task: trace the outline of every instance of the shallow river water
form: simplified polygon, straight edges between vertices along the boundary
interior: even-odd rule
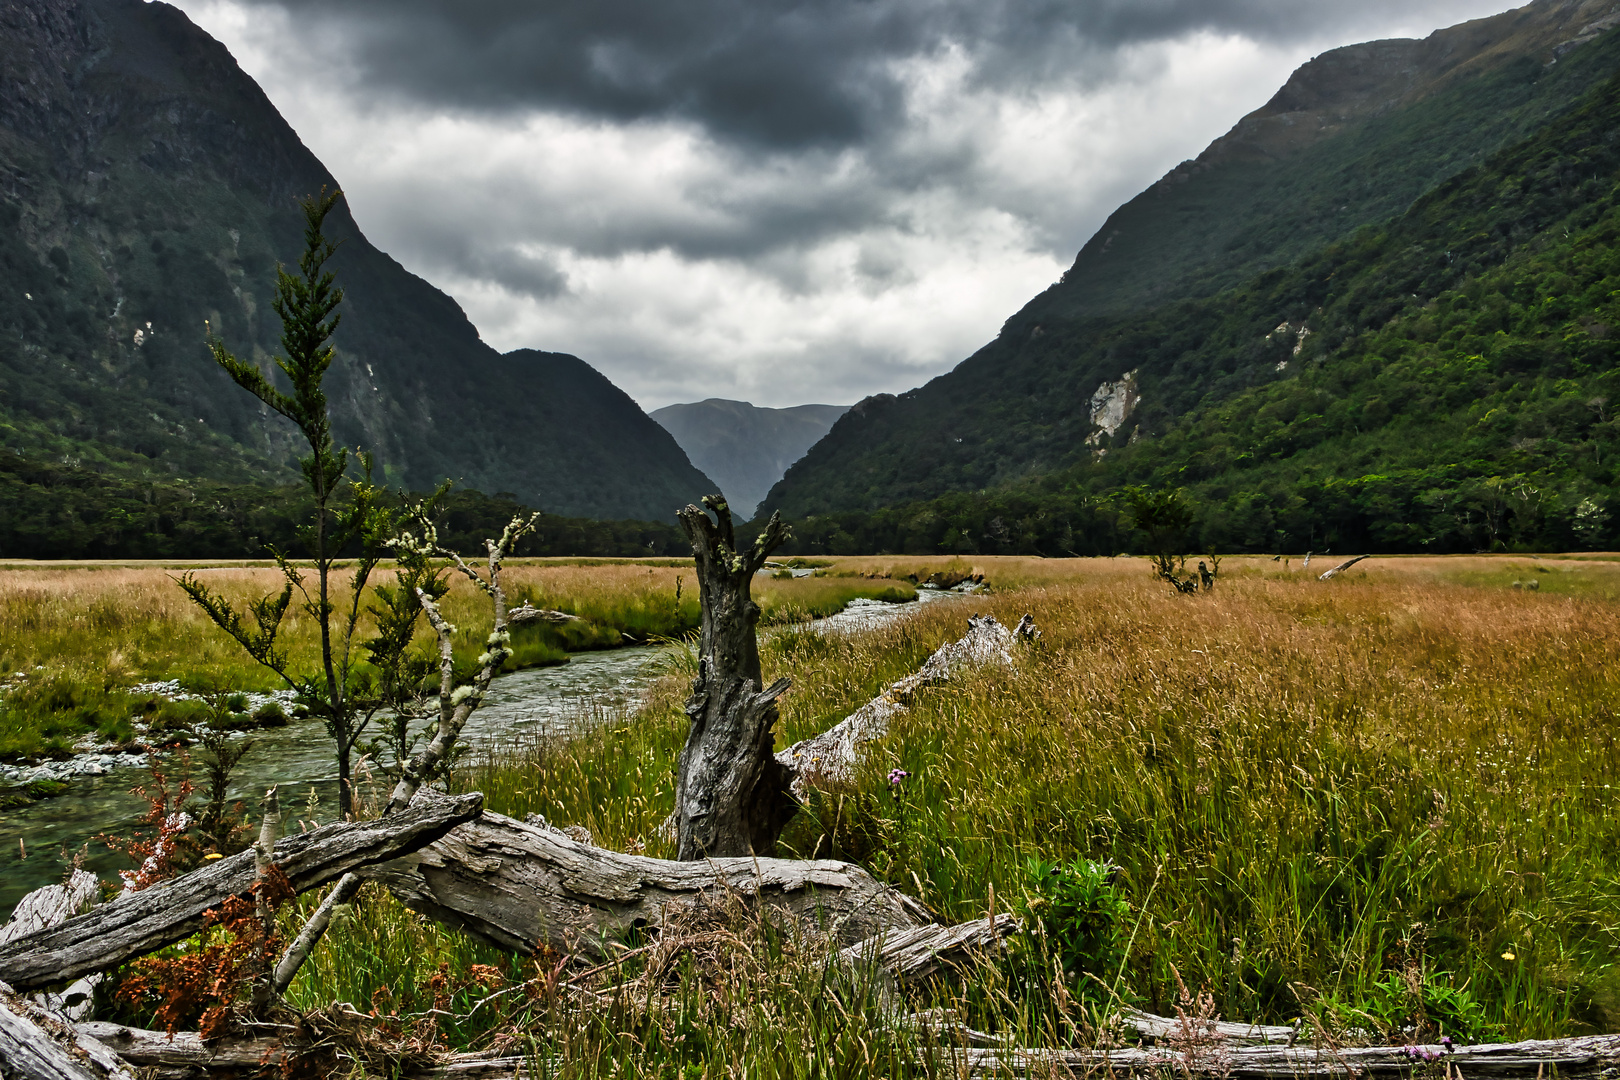
[[[644,646],[574,654],[566,664],[521,671],[495,679],[483,706],[473,714],[462,736],[475,755],[517,736],[559,734],[623,716],[637,705],[645,691],[665,669],[673,646]],[[128,863],[95,839],[99,834],[129,835],[148,805],[129,790],[150,778],[145,766],[117,768],[103,776],[77,779],[65,795],[0,813],[0,912],[8,913],[25,892],[61,880],[66,867],[62,856],[88,845],[84,866],[106,879]],[[320,803],[315,815],[324,824],[335,817],[337,789],[331,745],[320,723],[307,721],[250,735],[255,741],[233,776],[231,798],[252,802],[272,784],[279,784],[284,816],[295,830],[312,789]],[[816,623],[831,632],[859,632],[902,615],[914,606],[855,601],[843,612]],[[919,599],[929,603],[953,594],[919,591]]]

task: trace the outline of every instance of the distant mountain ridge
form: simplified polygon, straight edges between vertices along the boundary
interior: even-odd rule
[[[849,406],[810,404],[784,408],[757,407],[747,402],[713,398],[695,403],[670,405],[653,411],[650,416],[672,434],[695,465],[718,483],[739,520],[747,520],[774,483],[848,410]]]
[[[1318,316],[1318,286],[1260,301],[1299,264],[1321,265],[1322,253],[1386,227],[1422,199],[1522,140],[1550,131],[1620,69],[1613,27],[1620,24],[1620,4],[1590,0],[1537,0],[1526,7],[1438,32],[1421,42],[1376,42],[1326,53],[1300,68],[1268,105],[1240,121],[1227,135],[1119,209],[1081,251],[1065,276],[1007,320],[997,338],[944,376],[902,395],[879,395],[858,403],[773,489],[761,508],[792,518],[879,510],[963,492],[993,491],[1092,466],[1100,453],[1115,456],[1106,474],[1153,456],[1150,443],[1249,388],[1291,379],[1394,313],[1407,297],[1393,295],[1355,315],[1375,322],[1333,328]],[[1530,225],[1502,212],[1508,247],[1527,241]]]
[[[270,309],[276,263],[294,261],[302,246],[297,198],[338,185],[224,48],[168,4],[138,0],[22,0],[0,7],[0,448],[133,476],[193,476],[233,482],[278,483],[295,478],[293,432],[215,369],[203,344],[205,321],[239,354],[269,369],[281,326]],[[339,440],[372,450],[389,483],[424,490],[445,477],[556,513],[579,517],[668,520],[675,510],[714,485],[626,394],[575,356],[524,349],[503,356],[484,343],[455,302],[369,244],[344,206],[329,218],[329,231],[343,242],[332,264],[347,295],[327,388]]]

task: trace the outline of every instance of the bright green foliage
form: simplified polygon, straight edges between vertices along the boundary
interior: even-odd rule
[[[1364,1029],[1390,1041],[1403,1040],[1409,1043],[1432,1043],[1447,1035],[1462,1043],[1495,1041],[1503,1037],[1503,1027],[1487,1021],[1485,1009],[1468,987],[1446,972],[1423,972],[1416,967],[1390,974],[1369,984],[1357,1001],[1347,1001],[1341,992],[1326,995],[1313,1004],[1317,1015],[1330,1030]]]
[[[1117,993],[1116,985],[1124,965],[1130,906],[1112,879],[1118,868],[1104,862],[1081,858],[1057,863],[1031,858],[1026,867],[1024,913],[1036,922],[1067,977],[1072,981],[1075,993],[1083,999],[1107,1002]]]

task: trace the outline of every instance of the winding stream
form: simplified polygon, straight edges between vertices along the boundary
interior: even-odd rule
[[[631,647],[572,655],[566,664],[520,671],[494,680],[484,704],[472,715],[462,737],[475,753],[519,735],[563,734],[620,717],[634,709],[648,688],[665,670],[673,645]],[[98,777],[79,778],[65,795],[0,813],[0,912],[9,912],[26,892],[61,880],[66,868],[60,852],[72,853],[88,843],[85,867],[106,880],[128,863],[93,838],[103,833],[129,835],[148,805],[129,791],[149,778],[145,766],[125,766]],[[255,743],[234,774],[230,798],[250,802],[273,783],[281,785],[283,813],[293,830],[305,812],[311,790],[320,802],[315,816],[325,823],[335,816],[337,790],[330,742],[319,722],[306,721],[251,734]],[[856,600],[842,612],[816,624],[833,632],[860,632],[900,616],[916,606]],[[919,601],[937,601],[953,594],[919,591]]]

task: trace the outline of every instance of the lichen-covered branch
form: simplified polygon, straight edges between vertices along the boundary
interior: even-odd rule
[[[394,814],[409,805],[423,785],[431,782],[448,756],[472,712],[480,705],[490,683],[511,654],[508,608],[501,580],[502,563],[516,541],[536,525],[538,514],[510,521],[499,540],[486,540],[488,573],[484,578],[455,554],[440,550],[453,558],[459,569],[493,600],[493,628],[486,641],[486,650],[479,658],[479,668],[470,685],[454,686],[453,637],[456,628],[444,618],[435,599],[426,591],[418,588],[418,598],[437,639],[440,657],[439,724],[430,744],[401,765],[400,775],[382,815]],[[338,907],[353,900],[364,882],[356,875],[350,873],[338,881],[279,959],[270,982],[274,995],[282,995],[328,927]]]

